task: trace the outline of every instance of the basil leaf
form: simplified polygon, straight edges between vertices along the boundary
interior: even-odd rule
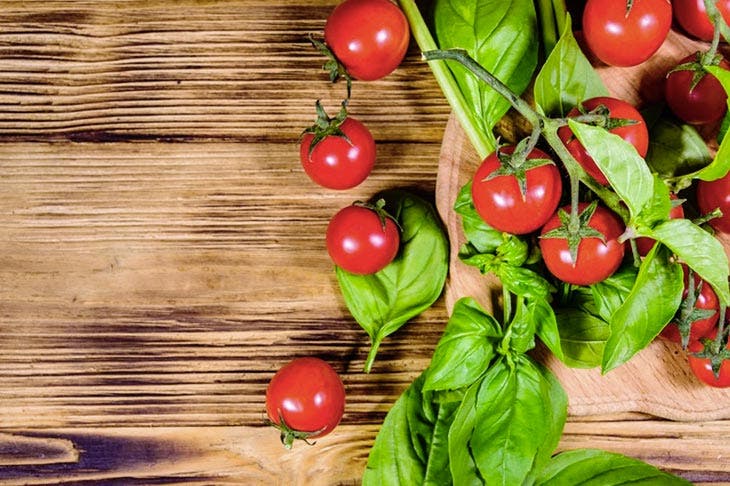
[[[470,56],[519,95],[524,91],[529,84],[537,64],[537,53],[538,49],[536,12],[532,0],[480,0],[465,2],[458,2],[447,0],[436,0],[434,7],[435,33],[440,49],[459,48],[465,49]],[[479,119],[481,131],[491,135],[494,126],[510,108],[508,101],[458,63],[447,62],[468,104],[472,106]]]
[[[535,322],[536,332],[540,339],[558,359],[563,360],[564,354],[561,341],[562,337],[558,325],[555,313],[547,300],[543,299],[528,299],[528,308],[531,319]]]
[[[654,228],[649,236],[659,241],[668,247],[703,279],[711,284],[724,306],[730,304],[730,291],[728,287],[728,260],[722,244],[711,235],[687,219],[671,219]]]
[[[345,303],[353,317],[370,336],[372,346],[364,369],[369,372],[381,341],[408,321],[428,308],[441,294],[447,276],[449,252],[448,241],[436,212],[431,204],[417,196],[401,190],[390,190],[375,196],[386,200],[386,210],[397,219],[402,229],[400,251],[393,262],[377,273],[370,275],[353,275],[337,267],[336,274]]]
[[[495,347],[502,335],[500,326],[491,315],[485,312],[473,298],[462,298],[456,302],[443,335],[436,346],[425,380],[424,390],[437,390],[456,389],[471,385],[488,367],[495,354]]]
[[[643,225],[651,228],[656,224],[669,219],[669,215],[672,208],[672,201],[670,197],[669,189],[662,179],[657,174],[653,174],[654,180],[652,197],[639,215],[635,219],[636,226]]]
[[[634,147],[620,137],[607,131],[602,128],[580,123],[569,118],[568,122],[572,131],[583,145],[601,171],[606,177],[615,191],[627,205],[632,216],[638,215],[651,197],[654,180],[643,158],[639,156]]]
[[[712,160],[711,154],[704,140],[694,127],[669,116],[661,116],[649,128],[649,146],[646,157],[646,161],[649,167],[663,178],[668,179],[684,180],[685,182],[677,185],[679,189],[688,186],[696,173],[709,165]]]
[[[631,263],[623,266],[616,272],[608,278],[603,281],[590,286],[590,290],[595,304],[594,308],[597,315],[609,323],[614,313],[625,301],[634,287],[637,276],[637,270]]]
[[[580,449],[563,452],[555,456],[545,468],[540,471],[535,486],[604,486],[643,485],[670,486],[691,485],[691,483],[683,479],[661,471],[655,467],[641,461],[618,454],[600,450],[586,449]]]
[[[601,371],[605,373],[619,366],[627,361],[651,342],[674,316],[680,305],[684,286],[681,266],[669,261],[670,254],[668,250],[660,245],[655,245],[642,262],[633,288],[623,304],[614,312],[610,322],[611,333],[605,347]]]
[[[569,367],[578,368],[593,368],[601,365],[605,344],[610,334],[610,326],[606,321],[578,308],[568,307],[556,309],[556,317],[559,323],[561,344],[564,354],[563,362]]]
[[[441,402],[428,400],[432,395],[427,394],[425,400],[421,390],[425,378],[422,373],[399,398],[388,413],[371,449],[362,482],[363,485],[391,485],[414,484],[451,485],[448,463],[448,432],[460,402],[456,401]]]
[[[725,137],[719,147],[711,163],[696,173],[692,174],[692,178],[708,181],[716,180],[725,176],[730,170],[730,139]]]
[[[535,346],[536,323],[530,314],[525,299],[518,299],[515,306],[515,314],[509,327],[509,345],[512,353],[523,354]]]
[[[504,264],[499,267],[495,272],[500,279],[504,287],[509,291],[519,296],[540,299],[547,299],[553,287],[546,279],[536,272],[528,268]]]
[[[470,181],[461,188],[457,197],[454,207],[455,212],[461,216],[463,230],[468,241],[481,253],[494,253],[499,246],[503,243],[503,233],[489,226],[479,215],[474,207],[471,192],[472,183]]]
[[[565,26],[560,38],[548,57],[537,76],[534,85],[534,97],[537,105],[543,113],[549,115],[566,116],[570,110],[584,100],[609,94],[600,77],[587,58],[573,36],[570,16],[568,16]]]
[[[533,469],[539,470],[549,459],[558,443],[567,414],[567,398],[563,389],[551,372],[525,355],[517,355],[512,366],[504,359],[497,361],[484,377],[477,394],[473,434],[470,441],[470,446],[479,471],[487,484],[502,485],[522,484]]]
[[[721,124],[719,128],[718,134],[716,139],[719,144],[721,144],[725,137],[730,127],[730,103],[728,107],[729,108],[722,120]]]
[[[476,397],[482,381],[477,381],[468,388],[457,411],[448,435],[449,449],[449,463],[453,484],[468,486],[482,486],[484,482],[478,470],[470,443],[476,421]]]

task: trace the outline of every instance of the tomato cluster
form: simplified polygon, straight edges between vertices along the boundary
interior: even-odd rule
[[[324,28],[324,42],[312,39],[313,44],[330,59],[325,65],[333,82],[343,76],[347,81],[347,95],[338,114],[333,117],[328,116],[320,102],[316,102],[317,118],[314,124],[303,132],[299,148],[301,165],[305,173],[313,182],[327,189],[346,190],[358,186],[371,174],[376,161],[376,143],[369,129],[361,122],[348,114],[352,80],[372,81],[382,78],[396,69],[405,56],[410,38],[408,22],[401,10],[389,0],[344,0],[330,14]],[[345,403],[345,388],[336,371],[322,359],[303,356],[294,360],[279,370],[269,383],[266,395],[266,408],[270,423],[281,431],[281,440],[288,449],[296,439],[306,440],[326,435],[335,428],[343,416]],[[396,220],[384,210],[382,199],[372,204],[357,202],[338,211],[330,220],[325,237],[327,252],[336,266],[352,274],[367,275],[380,271],[394,260],[400,248],[400,231]]]
[[[623,220],[603,205],[577,201],[575,193],[570,195],[571,204],[558,209],[560,201],[568,199],[562,184],[563,176],[548,154],[533,146],[530,152],[511,146],[501,147],[484,159],[470,181],[473,207],[486,224],[498,230],[517,235],[535,235],[544,265],[557,281],[584,286],[600,282],[615,273],[629,252],[636,258],[645,258],[656,242],[648,237],[633,238],[631,252],[627,246],[633,235],[626,234]],[[708,49],[676,60],[665,79],[664,98],[667,106],[679,123],[706,126],[706,132],[716,131],[718,122],[726,115],[728,103],[725,89],[708,67],[730,70],[730,63],[723,58],[718,47],[720,27],[715,28],[705,10],[705,0],[670,1],[666,0],[587,0],[582,15],[582,26],[586,49],[602,63],[619,67],[637,66],[651,58],[669,35],[673,18],[686,34],[708,43]],[[712,287],[683,265],[684,279],[683,301],[677,314],[659,336],[678,343],[688,350],[691,368],[701,380],[713,386],[730,386],[730,363],[717,364],[729,352],[720,350],[700,352],[702,340],[707,340],[707,349],[727,341],[727,330],[712,346],[708,339],[717,334],[721,305]],[[650,139],[647,123],[637,108],[619,98],[603,96],[582,101],[565,116],[602,127],[632,145],[641,158],[647,155]],[[714,181],[699,181],[694,188],[697,218],[707,222],[715,231],[730,234],[730,178],[730,174]],[[610,187],[610,181],[565,122],[558,130],[558,136],[571,156],[594,184]],[[685,218],[683,202],[676,194],[670,194],[673,203],[669,219]],[[730,21],[730,0],[714,2],[725,22]],[[708,352],[714,356],[712,381],[702,370],[709,366]]]

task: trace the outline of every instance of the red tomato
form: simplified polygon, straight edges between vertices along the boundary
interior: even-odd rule
[[[727,94],[719,80],[707,72],[696,85],[692,87],[695,72],[691,70],[670,71],[665,82],[665,98],[668,105],[674,114],[685,122],[692,124],[704,124],[716,121],[723,117],[727,109]],[[678,65],[690,63],[696,59],[695,55],[690,55],[681,60]],[[730,65],[724,58],[719,65],[722,69],[730,70]]]
[[[619,99],[608,97],[596,97],[581,102],[584,111],[589,112],[602,105],[609,110],[608,116],[613,119],[625,119],[637,121],[636,123],[609,129],[610,133],[617,135],[634,146],[641,157],[645,156],[648,150],[649,138],[647,126],[641,114],[631,104]],[[591,156],[587,153],[585,148],[573,134],[567,125],[559,128],[558,135],[576,160],[586,171],[592,177],[601,184],[608,185],[609,181],[600,170]],[[579,108],[575,107],[567,114],[570,118],[581,114]]]
[[[706,384],[713,387],[722,388],[730,387],[730,360],[724,360],[721,365],[718,378],[714,374],[710,359],[704,358],[700,358],[690,354],[688,357],[689,366],[694,375],[701,381]],[[701,342],[696,341],[690,344],[688,349],[692,354],[703,350],[703,346]]]
[[[410,38],[409,24],[405,16],[398,6],[388,0],[345,0],[334,9],[328,18],[324,30],[325,42],[353,78],[367,81],[379,79],[389,74],[398,67],[406,53]]]
[[[376,144],[369,130],[360,121],[348,116],[341,124],[339,128],[347,138],[336,135],[328,135],[316,144],[310,155],[310,147],[315,135],[311,133],[306,133],[301,140],[300,149],[300,160],[305,173],[316,183],[326,188],[339,190],[352,188],[364,181],[371,172],[374,166],[376,157]]]
[[[543,226],[556,210],[561,196],[562,182],[559,170],[553,162],[526,169],[524,177],[526,182],[524,198],[516,174],[501,175],[488,179],[490,175],[502,166],[497,151],[485,159],[475,173],[472,184],[472,198],[477,212],[487,224],[498,230],[514,234],[524,234],[532,232]],[[543,159],[551,160],[549,155],[538,149],[533,149],[528,156],[528,160]],[[515,146],[499,148],[499,153],[510,154],[514,152]]]
[[[704,0],[673,0],[672,5],[674,17],[682,28],[690,35],[704,41],[711,41],[713,37],[714,29],[706,10]],[[720,0],[715,3],[725,21],[730,23],[730,0]]]
[[[620,265],[624,256],[624,244],[618,242],[617,238],[623,233],[625,228],[623,223],[617,215],[604,207],[598,206],[587,224],[605,236],[605,243],[596,237],[582,238],[578,246],[577,259],[574,261],[569,249],[568,241],[564,238],[540,238],[539,245],[545,263],[549,271],[556,277],[564,282],[579,285],[588,285],[602,281],[614,273]],[[541,230],[542,235],[561,226],[560,216],[556,213]],[[589,205],[585,203],[579,203],[580,213]],[[565,212],[570,213],[570,205],[562,208]]]
[[[627,0],[587,0],[583,14],[582,23],[584,36],[589,48],[600,60],[609,65],[626,67],[637,65],[647,60],[659,48],[666,38],[671,26],[672,18],[672,8],[669,0],[634,0],[633,5],[627,13]]]
[[[697,185],[696,198],[697,196],[697,204],[702,214],[707,214],[718,208],[724,214],[720,217],[709,220],[709,224],[717,231],[730,234],[730,172],[727,175],[719,179],[712,181],[699,181]]]
[[[350,273],[363,275],[375,273],[383,269],[394,259],[398,252],[400,243],[400,237],[397,225],[390,217],[380,214],[374,209],[358,205],[352,205],[342,209],[331,218],[326,234],[326,244],[328,252],[335,264]]]
[[[329,433],[338,425],[344,412],[345,400],[345,389],[340,377],[330,365],[321,359],[312,357],[304,357],[295,359],[280,369],[271,380],[266,391],[266,404],[267,414],[271,422],[281,430],[282,442],[289,448],[294,439],[304,439],[320,437]]]
[[[640,237],[635,240],[637,250],[640,256],[646,256],[652,248],[655,242],[652,238],[644,237]],[[669,213],[669,219],[680,219],[684,218],[684,211],[681,204],[672,207]],[[677,200],[677,196],[674,194],[670,194],[670,198],[673,200]]]
[[[694,277],[695,291],[700,284],[701,290],[697,297],[693,308],[699,309],[716,311],[712,316],[694,321],[691,325],[691,329],[689,337],[689,342],[696,341],[703,337],[705,337],[714,329],[719,317],[719,302],[716,294],[710,285],[695,274]],[[681,343],[681,335],[676,322],[671,322],[661,331],[660,336],[673,342]],[[684,282],[685,288],[683,294],[683,299],[686,299],[688,295],[688,286],[689,280],[687,268],[683,264]]]

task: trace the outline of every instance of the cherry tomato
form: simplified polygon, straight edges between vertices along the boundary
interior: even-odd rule
[[[620,265],[624,256],[624,244],[618,242],[617,238],[624,232],[624,224],[616,214],[602,206],[598,206],[587,224],[605,236],[605,243],[598,237],[582,238],[578,246],[577,259],[574,261],[569,249],[568,241],[564,238],[540,238],[539,245],[545,263],[549,271],[556,277],[564,282],[579,285],[588,285],[602,281],[614,273]],[[546,224],[541,231],[541,235],[559,227],[561,222],[557,212]],[[580,213],[589,205],[585,203],[579,203]],[[570,213],[570,206],[562,207],[564,212]]]
[[[635,123],[609,129],[609,132],[619,136],[634,146],[641,157],[645,156],[648,150],[649,138],[647,126],[641,114],[630,104],[622,100],[610,97],[595,97],[580,103],[584,111],[589,112],[602,105],[608,110],[608,116],[612,119],[619,119],[634,120]],[[608,185],[609,181],[600,170],[593,159],[587,152],[585,148],[573,134],[567,125],[559,128],[558,135],[576,160],[586,171],[592,177],[601,184]],[[572,118],[581,114],[579,108],[575,107],[569,111],[568,116]]]
[[[682,28],[690,35],[704,41],[711,41],[714,33],[714,29],[706,10],[704,0],[673,0],[672,6],[674,17]],[[716,2],[716,6],[726,22],[730,22],[730,0],[721,0]]]
[[[700,358],[690,354],[688,357],[689,366],[693,374],[702,382],[710,386],[720,388],[725,388],[730,387],[730,360],[724,360],[721,365],[718,378],[714,374],[710,359],[704,358]],[[702,351],[703,347],[702,342],[696,341],[689,345],[688,350],[693,353]],[[710,339],[715,338],[711,334]]]
[[[710,285],[695,274],[694,279],[695,290],[701,285],[700,293],[697,295],[694,307],[697,309],[716,311],[713,315],[709,317],[696,320],[692,323],[689,338],[689,342],[696,341],[703,337],[705,337],[714,329],[719,317],[719,302],[716,294]],[[681,343],[681,335],[676,322],[671,322],[661,331],[660,336],[673,342]],[[688,286],[689,280],[687,267],[682,264],[684,276],[684,286],[683,299],[686,299],[688,295]]]
[[[672,8],[669,0],[634,0],[631,9],[627,12],[627,0],[587,0],[582,19],[583,33],[588,46],[598,59],[609,65],[625,67],[637,65],[645,61],[654,54],[665,40],[670,29],[672,20]]]
[[[475,173],[472,184],[472,198],[477,212],[487,224],[498,230],[514,234],[524,234],[532,232],[542,227],[553,214],[558,206],[562,190],[562,182],[559,170],[553,162],[529,168],[524,173],[525,187],[524,198],[516,174],[499,175],[490,179],[489,176],[502,166],[499,158],[500,154],[513,154],[515,146],[506,146],[487,156]],[[529,165],[529,160],[551,160],[549,155],[538,149],[533,149],[527,157]]]
[[[398,253],[400,242],[400,236],[398,228],[393,220],[372,208],[359,205],[352,205],[342,209],[331,218],[326,234],[326,244],[328,252],[335,264],[350,273],[363,275],[375,273],[381,270],[391,262]]]
[[[693,88],[692,86],[695,72],[691,70],[679,70],[669,72],[665,82],[665,98],[668,105],[674,114],[685,122],[692,124],[704,124],[713,122],[722,118],[727,109],[727,93],[717,78],[707,72]],[[681,60],[678,65],[689,63],[695,60],[695,55],[690,55]],[[723,59],[718,66],[726,70],[730,70],[730,63]]]
[[[699,181],[697,185],[696,197],[698,206],[702,214],[707,214],[718,208],[719,208],[723,215],[721,217],[710,219],[709,224],[717,231],[730,234],[730,172],[727,175],[719,179],[711,181]]]
[[[652,238],[644,237],[638,237],[635,241],[638,252],[640,256],[646,256],[652,248],[655,242]],[[684,218],[684,210],[681,204],[672,207],[669,213],[669,219],[680,219]],[[670,194],[670,199],[675,200],[678,198],[674,193]]]
[[[315,135],[307,132],[302,138],[300,146],[300,160],[305,173],[316,183],[326,188],[339,190],[352,188],[364,181],[371,172],[374,166],[376,157],[376,145],[373,137],[367,127],[357,120],[348,116],[339,127],[342,132],[347,138],[336,135],[328,135],[316,144],[310,154],[310,147]]]
[[[337,373],[327,362],[315,357],[303,357],[295,359],[280,369],[271,380],[266,391],[266,407],[269,420],[282,431],[282,441],[289,448],[295,438],[304,439],[321,437],[331,432],[339,423],[344,412],[345,402],[345,391],[343,383]]]
[[[399,66],[406,53],[410,38],[409,24],[404,14],[395,4],[388,0],[345,0],[334,9],[328,18],[324,30],[325,42],[353,78],[367,81],[379,79],[389,74]]]

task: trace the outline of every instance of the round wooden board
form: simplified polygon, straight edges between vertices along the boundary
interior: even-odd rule
[[[537,350],[538,356],[559,378],[569,397],[569,414],[575,416],[599,415],[629,412],[638,412],[673,420],[688,421],[726,419],[730,418],[730,389],[717,389],[702,385],[693,377],[688,367],[685,354],[677,344],[657,340],[621,367],[601,376],[600,369],[576,369],[568,368],[543,348]],[[453,209],[458,190],[469,180],[480,161],[453,114],[447,124],[443,139],[436,188],[436,202],[438,210],[446,226],[452,244],[450,274],[446,289],[446,304],[450,312],[455,301],[462,297],[472,296],[492,312],[499,293],[499,281],[492,275],[483,276],[476,268],[461,263],[458,258],[458,250],[465,241],[460,219]],[[672,31],[669,37],[658,53],[648,62],[637,68],[611,68],[601,65],[597,69],[613,96],[619,97],[638,105],[645,101],[657,101],[656,96],[661,96],[662,75],[674,61],[697,49],[700,45]],[[726,248],[730,249],[728,242],[723,240]]]

